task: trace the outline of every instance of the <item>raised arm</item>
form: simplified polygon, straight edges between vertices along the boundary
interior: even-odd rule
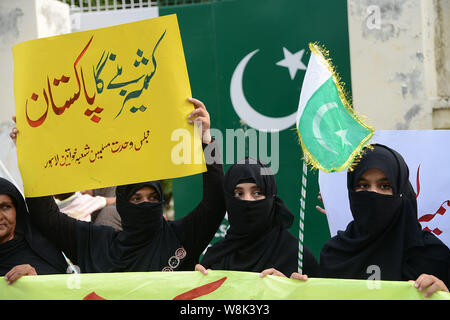
[[[195,108],[188,117],[190,123],[194,123],[201,124],[202,134],[203,148],[207,165],[207,170],[203,175],[203,196],[201,201],[194,210],[184,217],[174,222],[173,225],[180,236],[183,244],[188,252],[191,252],[193,257],[199,257],[202,252],[207,246],[213,238],[223,219],[225,214],[225,205],[223,189],[224,170],[220,153],[218,150],[217,142],[212,140],[210,133],[210,118],[205,106],[200,100],[190,98],[189,101],[193,104]]]
[[[215,234],[224,218],[226,210],[225,205],[223,185],[224,176],[223,165],[215,163],[213,164],[207,164],[207,170],[203,175],[203,197],[200,203],[188,214],[184,217],[176,221],[175,224],[181,231],[183,244],[188,252],[192,252],[194,256],[199,256],[212,240]]]

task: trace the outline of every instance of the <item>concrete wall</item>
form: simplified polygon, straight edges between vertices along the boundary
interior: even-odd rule
[[[435,1],[435,11],[436,23],[430,23],[434,31],[433,45],[434,44],[435,67],[437,75],[436,82],[436,88],[437,102],[433,110],[433,124],[434,128],[450,129],[450,47],[450,1],[446,0]]]
[[[13,67],[13,62],[12,47],[20,42],[38,38],[63,34],[71,32],[70,13],[69,6],[58,1],[54,0],[0,0],[0,71],[0,96],[2,97],[0,109],[0,176],[14,179],[21,189],[22,185],[20,174],[17,167],[17,160],[15,147],[8,136],[14,124],[11,118],[15,113]]]
[[[449,78],[450,74],[449,61],[450,56],[449,52],[450,38],[449,30],[450,0],[348,0],[348,7],[352,81],[353,104],[356,111],[367,117],[368,122],[378,129],[450,129]]]

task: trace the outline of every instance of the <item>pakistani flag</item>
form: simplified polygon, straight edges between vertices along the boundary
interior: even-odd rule
[[[374,134],[374,129],[364,123],[355,113],[347,100],[340,84],[339,79],[329,61],[325,56],[324,51],[315,44],[309,43],[311,54],[302,87],[296,121],[298,133],[306,162],[314,167],[327,172],[341,171],[347,168]]]

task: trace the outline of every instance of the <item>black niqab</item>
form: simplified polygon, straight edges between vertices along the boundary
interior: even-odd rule
[[[169,267],[173,270],[183,270],[183,259],[186,254],[180,255],[180,249],[184,250],[175,232],[171,226],[171,222],[166,221],[163,215],[163,194],[159,181],[148,182],[118,186],[116,190],[116,207],[121,218],[123,230],[118,232],[109,227],[84,225],[88,229],[89,237],[79,237],[80,242],[78,246],[82,259],[77,259],[83,263],[82,270],[91,270],[91,272],[126,272],[161,271]],[[161,200],[157,203],[144,202],[135,204],[129,202],[130,197],[143,186],[153,187]]]
[[[220,240],[208,249],[201,262],[206,268],[221,270],[228,270],[260,272],[268,268],[275,268],[288,276],[293,272],[297,271],[298,240],[287,230],[292,224],[294,217],[282,200],[277,195],[276,182],[272,170],[266,165],[261,162],[251,158],[247,158],[230,167],[225,176],[224,183],[225,198],[228,217],[230,227],[224,239]],[[245,182],[253,182],[259,187],[264,195],[265,199],[253,201],[244,201],[233,196],[236,185]],[[315,259],[306,247],[305,252],[305,269],[304,273],[313,275],[315,273],[314,266]]]
[[[364,148],[365,153],[353,171],[349,171],[347,177],[347,185],[351,210],[354,220],[349,223],[345,231],[338,231],[337,235],[329,240],[322,249],[320,260],[320,277],[361,279],[368,279],[371,275],[370,266],[379,266],[381,280],[415,280],[420,274],[425,273],[433,275],[444,281],[448,286],[448,274],[450,251],[442,242],[429,232],[423,231],[417,219],[417,204],[414,190],[409,180],[409,169],[401,155],[395,151],[383,145],[373,144],[374,149]],[[354,191],[362,174],[371,168],[377,168],[384,172],[392,188],[393,195],[387,195],[364,191]]]
[[[0,275],[3,276],[14,267],[21,264],[29,264],[35,269],[37,274],[52,274],[65,273],[67,268],[67,264],[61,252],[57,249],[55,245],[42,235],[38,229],[32,224],[23,198],[20,192],[12,183],[5,179],[0,178],[0,194],[5,194],[10,196],[13,202],[16,212],[16,225],[14,238],[0,245]]]

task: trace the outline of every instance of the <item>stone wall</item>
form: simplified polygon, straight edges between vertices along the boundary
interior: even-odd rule
[[[353,102],[355,110],[365,116],[376,129],[450,129],[450,108],[449,97],[450,75],[450,30],[450,0],[348,0],[348,8]]]

